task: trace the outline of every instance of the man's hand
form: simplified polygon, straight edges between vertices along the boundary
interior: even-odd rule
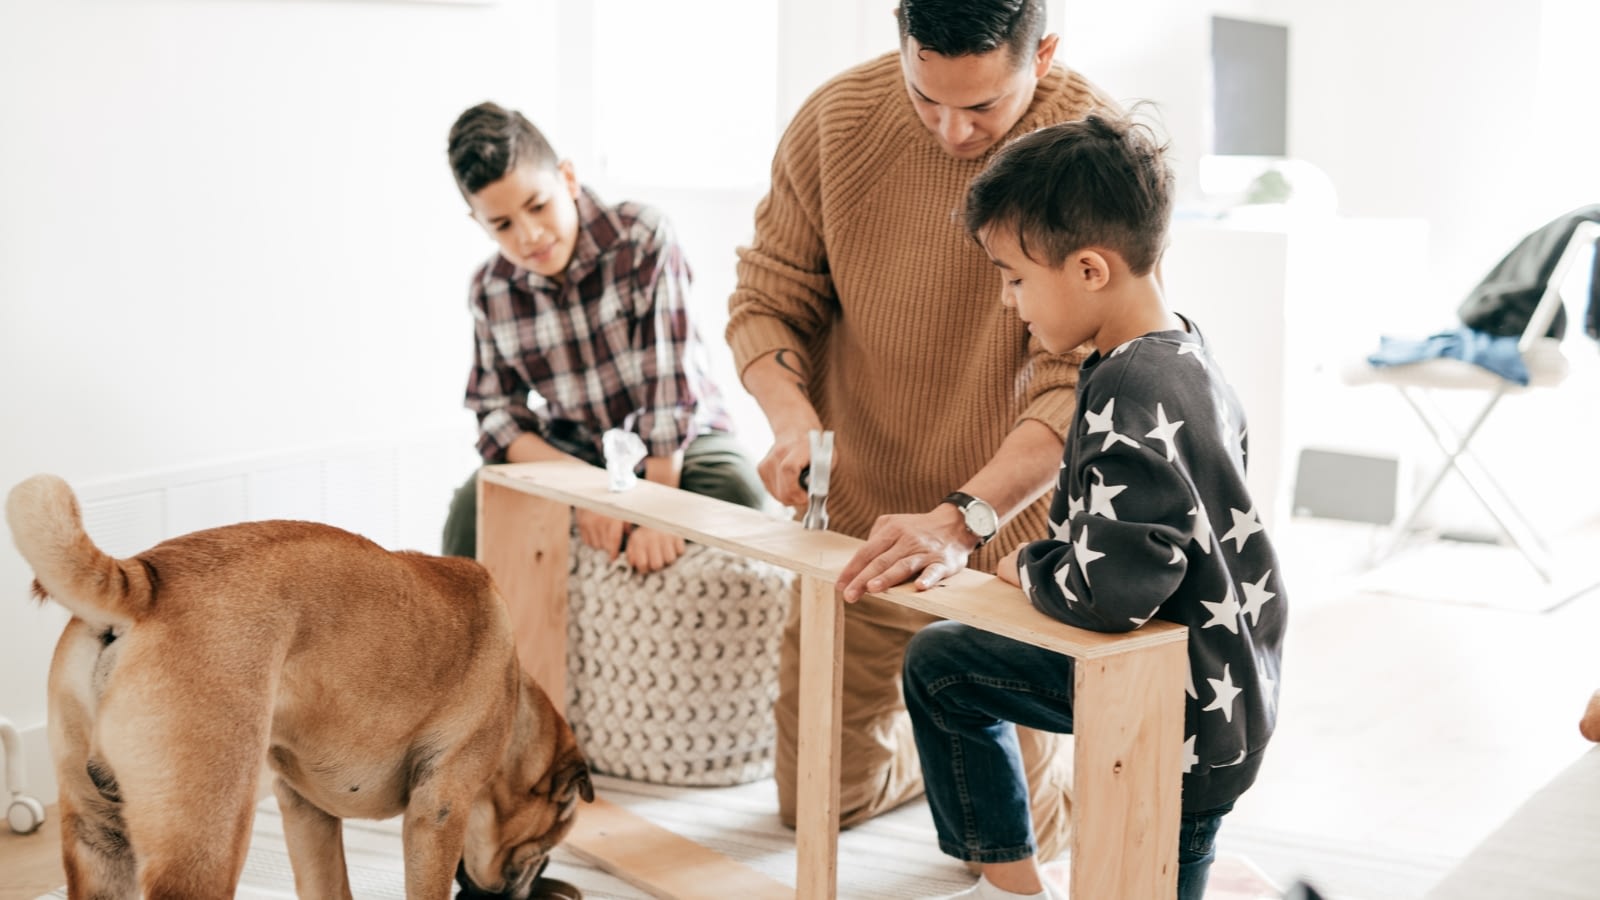
[[[800,355],[790,350],[776,350],[757,359],[746,368],[742,377],[744,386],[762,409],[772,430],[774,444],[758,465],[758,472],[768,493],[785,506],[800,508],[808,503],[807,491],[799,482],[800,472],[810,464],[809,431],[823,429],[820,420],[806,393],[806,363]]]
[[[679,536],[637,525],[628,536],[626,553],[629,562],[639,573],[651,573],[665,568],[677,560],[685,551],[685,540]]]
[[[874,524],[866,543],[844,567],[836,584],[847,602],[853,602],[866,593],[881,591],[914,579],[917,590],[925,590],[964,568],[978,540],[965,526],[960,511],[950,504],[942,504],[929,513],[880,516]]]
[[[581,540],[588,546],[606,552],[608,560],[616,560],[622,545],[623,539],[628,530],[628,524],[621,520],[608,517],[589,510],[580,508],[576,510],[576,519]]]
[[[810,463],[809,429],[774,434],[774,443],[758,465],[758,472],[768,492],[782,505],[798,508],[806,507],[809,499],[807,491],[800,483],[800,474]]]
[[[1021,584],[1018,568],[1018,559],[1023,545],[1019,545],[1000,560],[996,567],[995,576],[1007,583],[1020,588]]]

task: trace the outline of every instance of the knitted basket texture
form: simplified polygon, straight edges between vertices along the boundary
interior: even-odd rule
[[[685,555],[662,571],[642,575],[573,538],[569,587],[568,719],[592,768],[598,772],[653,783],[695,786],[731,786],[771,776],[776,738],[772,709],[778,690],[778,656],[785,616],[797,590],[796,576],[787,570],[704,545],[689,544]]]

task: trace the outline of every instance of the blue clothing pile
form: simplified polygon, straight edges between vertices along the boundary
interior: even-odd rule
[[[1519,385],[1526,386],[1530,383],[1530,373],[1518,349],[1518,337],[1498,335],[1462,326],[1419,339],[1382,336],[1378,350],[1367,358],[1372,366],[1389,366],[1409,364],[1437,358],[1453,358],[1477,365]]]

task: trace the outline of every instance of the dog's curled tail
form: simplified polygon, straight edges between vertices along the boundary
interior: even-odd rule
[[[42,598],[47,595],[69,609],[77,617],[97,626],[120,630],[143,617],[153,600],[148,577],[141,566],[120,562],[97,548],[84,529],[78,501],[68,483],[53,475],[35,475],[13,487],[6,501],[6,517],[15,545],[35,573],[34,593]]]

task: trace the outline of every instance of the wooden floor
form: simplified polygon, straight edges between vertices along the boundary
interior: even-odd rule
[[[1303,876],[1333,900],[1408,900],[1419,897],[1530,795],[1592,746],[1579,735],[1577,724],[1590,695],[1600,687],[1600,590],[1592,590],[1547,613],[1511,611],[1353,590],[1363,575],[1340,565],[1338,553],[1365,549],[1373,533],[1364,527],[1314,522],[1294,537],[1284,562],[1292,595],[1278,728],[1257,782],[1225,820],[1219,841],[1223,850],[1244,854],[1281,885]],[[1589,524],[1569,546],[1600,547],[1600,524]]]
[[[31,900],[64,884],[59,848],[57,808],[52,804],[46,808],[46,824],[37,831],[27,836],[16,835],[5,827],[0,827],[0,900]]]
[[[1575,728],[1587,698],[1600,684],[1600,590],[1549,613],[1508,612],[1344,590],[1336,566],[1323,573],[1301,562],[1288,635],[1279,730],[1257,783],[1224,823],[1220,850],[1247,857],[1282,886],[1303,875],[1334,900],[1403,900],[1420,896],[1452,861],[1461,857],[1530,794],[1588,747]],[[0,824],[0,900],[30,900],[62,884],[54,807],[41,832],[22,838]],[[1291,542],[1297,560],[1310,540],[1317,559],[1334,560],[1340,547],[1366,538],[1338,529],[1302,532]]]

